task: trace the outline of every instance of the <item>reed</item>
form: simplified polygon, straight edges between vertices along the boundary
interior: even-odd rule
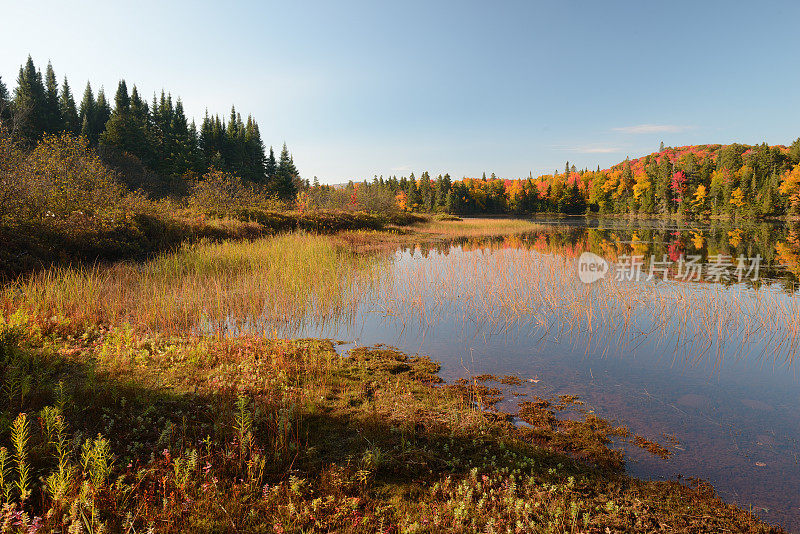
[[[585,344],[588,349],[607,354],[636,348],[645,343],[653,344],[667,354],[671,353],[694,365],[705,358],[718,366],[724,357],[771,356],[774,362],[791,365],[800,347],[800,299],[768,285],[757,290],[737,285],[726,287],[716,284],[616,280],[613,276],[592,285],[585,285],[577,280],[577,253],[569,248],[544,250],[536,245],[520,247],[520,242],[512,237],[498,242],[466,243],[444,253],[421,253],[412,251],[397,262],[377,304],[385,316],[402,328],[436,329],[441,322],[454,322],[472,330],[471,335],[514,332],[518,334]]]
[[[543,229],[542,225],[523,219],[491,218],[468,218],[460,220],[442,220],[432,219],[414,225],[414,229],[422,234],[448,238],[467,237],[494,236],[531,232]]]
[[[44,321],[55,319],[77,326],[129,324],[137,328],[168,333],[257,331],[275,333],[298,327],[310,320],[321,322],[347,315],[358,295],[380,275],[379,263],[372,257],[358,256],[335,244],[327,237],[299,232],[251,241],[203,242],[186,246],[174,253],[165,253],[143,264],[126,263],[82,268],[55,268],[22,278],[4,287],[0,297],[6,315],[18,310]]]

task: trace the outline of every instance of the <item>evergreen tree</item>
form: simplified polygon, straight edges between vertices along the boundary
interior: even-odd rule
[[[267,183],[272,183],[276,180],[277,167],[277,163],[273,148],[274,147],[270,146],[269,155],[266,160],[265,169],[265,174]]]
[[[290,200],[294,198],[297,192],[295,181],[299,176],[291,156],[288,151],[286,144],[284,143],[279,159],[274,180],[273,187],[274,192],[283,200]]]
[[[94,98],[90,82],[87,82],[86,88],[83,95],[80,108],[81,135],[91,142],[95,134],[96,128],[96,102]]]
[[[171,115],[170,127],[171,141],[171,152],[168,159],[168,166],[170,174],[177,176],[182,175],[193,168],[194,160],[194,151],[188,123],[183,108],[182,101],[177,99],[173,113]]]
[[[63,122],[63,129],[68,132],[75,134],[79,134],[81,124],[74,99],[66,77],[65,76],[59,96],[59,112]]]
[[[122,79],[119,83],[115,98],[115,106],[103,132],[99,136],[100,143],[104,146],[113,147],[136,156],[143,161],[147,161],[149,154],[149,145],[144,124],[140,123],[131,109],[131,99],[128,93],[126,82]],[[140,99],[137,104],[141,104]]]
[[[64,123],[61,114],[59,103],[59,98],[58,83],[51,63],[48,61],[45,78],[45,95],[43,116],[44,114],[45,131],[49,133],[57,133],[64,130]]]
[[[122,113],[127,114],[130,110],[130,98],[128,92],[127,85],[125,80],[120,80],[115,97],[115,106],[114,111],[118,113]]]
[[[243,176],[256,183],[266,184],[266,175],[267,159],[265,153],[265,147],[260,135],[258,125],[249,115],[245,127],[245,166],[246,172]]]
[[[20,68],[14,96],[13,109],[19,137],[28,144],[32,144],[39,140],[46,129],[47,121],[44,113],[46,97],[41,72],[37,71],[30,55],[25,65]]]
[[[0,80],[0,122],[10,122],[11,112],[11,104],[9,94],[7,88],[3,82],[1,77]]]
[[[97,95],[96,108],[96,117],[95,130],[93,133],[93,143],[96,144],[99,138],[100,133],[104,131],[107,123],[111,115],[111,108],[106,98],[103,87],[101,87]]]

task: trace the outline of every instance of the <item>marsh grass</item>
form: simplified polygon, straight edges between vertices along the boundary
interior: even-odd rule
[[[479,237],[496,236],[512,234],[519,234],[541,230],[544,226],[525,219],[503,218],[467,218],[461,219],[439,218],[431,218],[430,220],[413,225],[413,229],[425,235],[448,238],[469,237]]]
[[[515,331],[536,338],[585,343],[587,349],[612,354],[648,343],[693,365],[708,360],[719,366],[725,357],[767,356],[777,363],[790,366],[800,349],[800,299],[768,286],[757,289],[736,285],[727,287],[716,284],[617,280],[612,276],[592,285],[582,284],[577,278],[577,253],[558,249],[548,251],[524,246],[513,236],[497,242],[465,243],[446,253],[421,254],[416,251],[397,263],[378,304],[384,315],[401,324],[403,328],[435,329],[441,321],[455,321],[473,332],[501,334]]]
[[[116,325],[129,324],[137,328],[169,333],[206,331],[215,333],[253,331],[275,333],[295,329],[310,319],[320,323],[349,315],[359,298],[380,274],[381,263],[371,257],[356,255],[337,245],[326,237],[299,232],[249,241],[203,242],[185,246],[175,253],[164,253],[142,264],[122,263],[110,267],[56,268],[24,277],[2,289],[2,301],[6,314],[18,309],[41,319],[55,318],[81,326],[92,324]]]

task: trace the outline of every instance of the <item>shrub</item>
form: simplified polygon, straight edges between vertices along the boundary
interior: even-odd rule
[[[240,177],[226,172],[212,169],[198,180],[193,187],[189,200],[189,207],[193,209],[212,216],[229,216],[246,210],[277,210],[283,208],[282,204],[273,196],[268,193],[265,189],[254,184],[245,183]]]
[[[124,218],[136,204],[142,204],[140,196],[129,193],[124,186],[117,181],[114,172],[105,167],[95,151],[90,149],[86,138],[66,134],[47,136],[29,153],[25,154],[16,146],[7,132],[0,132],[0,223],[15,225],[63,220],[76,217],[83,219],[87,218],[101,224]]]

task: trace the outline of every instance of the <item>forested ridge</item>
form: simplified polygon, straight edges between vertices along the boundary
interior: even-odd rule
[[[800,215],[800,138],[789,146],[717,144],[662,148],[651,154],[619,163],[607,169],[579,169],[567,162],[563,171],[527,178],[501,178],[492,173],[489,177],[453,179],[448,173],[434,178],[426,171],[417,176],[375,176],[372,180],[352,181],[343,186],[321,185],[317,179],[303,181],[285,144],[278,158],[271,147],[267,150],[253,116],[242,117],[233,107],[227,119],[206,113],[199,128],[186,117],[181,101],[162,91],[148,102],[122,79],[111,103],[101,87],[96,95],[88,82],[78,106],[66,77],[60,84],[50,63],[42,74],[30,57],[19,71],[16,88],[11,93],[0,79],[0,121],[20,145],[32,149],[52,134],[80,136],[128,188],[156,197],[186,197],[203,182],[207,193],[216,187],[229,197],[243,198],[237,189],[248,188],[247,198],[256,190],[258,197],[282,201],[284,208],[385,212],[389,210],[453,213],[458,215],[560,213],[634,214],[655,216],[718,217],[779,217]]]
[[[0,118],[16,140],[32,148],[47,135],[66,133],[86,138],[90,147],[98,148],[104,163],[119,171],[120,178],[134,188],[157,193],[181,192],[188,182],[207,172],[210,168],[235,175],[247,181],[265,186],[278,198],[293,199],[300,184],[299,174],[285,143],[277,159],[272,147],[266,150],[257,122],[249,115],[245,118],[232,106],[228,120],[207,113],[199,127],[187,118],[180,98],[175,99],[163,90],[148,103],[134,84],[129,90],[126,80],[120,80],[111,103],[101,87],[95,95],[91,82],[87,82],[80,104],[76,102],[67,78],[59,83],[52,65],[48,63],[44,75],[29,57],[20,70],[12,93],[0,78]]]
[[[579,170],[567,163],[563,171],[524,179],[501,179],[494,175],[453,181],[449,175],[433,178],[425,171],[417,180],[413,174],[408,178],[377,178],[361,186],[384,187],[394,192],[400,208],[417,211],[445,211],[456,214],[473,215],[488,213],[529,214],[540,212],[662,215],[678,215],[701,218],[715,216],[797,216],[800,209],[800,138],[790,146],[746,145],[742,144],[665,147],[644,157],[628,159],[607,169]]]

